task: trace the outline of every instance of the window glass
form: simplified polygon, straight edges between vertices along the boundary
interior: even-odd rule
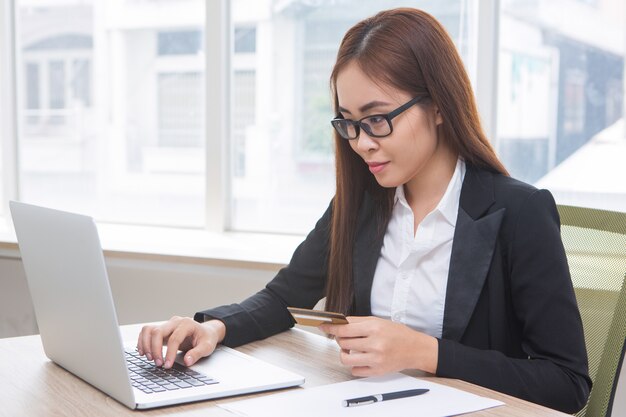
[[[330,103],[329,76],[341,40],[346,31],[356,22],[381,10],[402,6],[422,8],[437,17],[445,26],[467,59],[469,19],[466,10],[473,10],[469,1],[456,0],[444,1],[423,1],[324,0],[311,2],[262,0],[258,1],[233,0],[232,5],[233,32],[235,40],[232,61],[232,185],[231,216],[233,228],[239,230],[303,233],[311,229],[328,205],[334,193],[334,167],[330,121],[333,116]],[[254,48],[251,41],[254,32]]]
[[[202,32],[198,30],[194,30],[192,31],[166,31],[158,33],[158,55],[164,56],[169,55],[193,55],[199,53],[202,48]]]
[[[625,26],[626,7],[623,0],[573,0],[556,2],[549,0],[504,0],[501,4],[498,101],[498,152],[513,176],[551,191],[559,203],[624,211],[626,204],[626,176],[624,172],[626,145],[624,130],[624,80]]]
[[[244,27],[235,27],[234,32],[234,52],[238,54],[239,53],[254,53],[256,50],[256,29],[254,26],[250,27]]]
[[[202,74],[197,72],[184,73],[178,72],[158,74],[157,92],[158,96],[158,146],[162,147],[189,148],[197,149],[202,148],[204,139],[203,120],[203,99],[204,95]],[[180,161],[171,161],[175,163],[180,163]]]
[[[40,98],[39,75],[39,63],[26,63],[26,77],[25,81],[26,97],[26,109],[31,110],[35,110],[40,108]]]
[[[18,63],[18,110],[20,161],[19,181],[21,200],[73,211],[88,212],[101,220],[131,223],[202,226],[204,222],[204,80],[205,66],[204,50],[205,2],[201,0],[109,0],[105,1],[75,0],[37,2],[29,0],[16,0]]]

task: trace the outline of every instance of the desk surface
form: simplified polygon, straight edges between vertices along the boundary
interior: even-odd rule
[[[170,415],[190,417],[196,416],[211,417],[216,416],[233,417],[230,413],[214,405],[245,397],[243,396],[137,412],[131,410],[54,364],[45,357],[39,336],[0,339],[0,416],[35,416],[39,417],[69,415],[94,416],[118,416],[131,415],[135,416]],[[306,378],[305,388],[353,379],[349,370],[338,363],[338,347],[334,342],[323,337],[298,329],[293,329],[271,338],[242,346],[238,350],[279,366],[295,371]],[[414,374],[432,381],[502,401],[507,405],[467,415],[476,416],[504,416],[508,417],[543,416],[568,416],[562,413],[462,381]],[[122,326],[122,334],[125,340],[134,340],[140,329],[140,325]],[[261,393],[254,396],[267,395],[272,393]]]

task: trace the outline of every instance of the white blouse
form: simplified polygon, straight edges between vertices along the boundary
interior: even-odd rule
[[[458,212],[461,189],[466,170],[465,162],[459,159],[445,193],[436,208],[423,219],[414,235],[414,215],[404,195],[404,186],[397,187],[392,215],[385,234],[380,256],[375,271],[371,293],[371,310],[373,315],[405,324],[414,329],[435,337],[441,337],[447,284],[453,239]]]

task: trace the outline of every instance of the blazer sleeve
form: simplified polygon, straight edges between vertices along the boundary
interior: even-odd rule
[[[199,322],[215,319],[221,320],[226,325],[226,335],[222,343],[227,346],[234,347],[253,341],[263,339],[293,327],[294,322],[286,307],[291,306],[311,309],[324,295],[326,280],[332,201],[328,208],[313,229],[295,251],[288,265],[279,271],[277,275],[260,291],[238,304],[227,305],[195,313],[194,319]]]
[[[529,358],[511,358],[498,351],[473,348],[451,340],[439,339],[439,357],[437,375],[446,377],[457,378],[569,413],[578,412],[586,403],[591,387],[581,317],[577,306],[564,249],[560,236],[560,223],[555,203],[550,193],[543,189],[532,193],[526,200],[519,213],[508,255],[511,291],[514,314],[522,330],[522,349]]]

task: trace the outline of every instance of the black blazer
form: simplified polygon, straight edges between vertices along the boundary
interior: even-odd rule
[[[560,223],[555,203],[550,193],[505,176],[468,165],[462,188],[449,268],[442,337],[439,341],[437,376],[460,379],[569,413],[576,412],[585,405],[591,387],[581,320],[560,235]],[[294,323],[285,307],[290,306],[311,308],[324,296],[331,211],[330,206],[305,240],[296,250],[291,260],[264,289],[241,303],[198,312],[194,318],[199,321],[215,318],[223,321],[227,327],[224,345],[236,346],[267,337],[292,327]],[[370,299],[373,277],[385,235],[376,219],[373,202],[366,193],[358,215],[353,261],[354,315],[371,316]]]

